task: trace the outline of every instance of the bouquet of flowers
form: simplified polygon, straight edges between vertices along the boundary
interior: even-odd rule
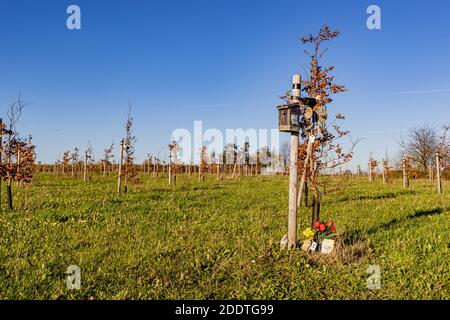
[[[326,221],[317,221],[313,223],[313,228],[307,228],[303,233],[306,239],[303,243],[302,248],[303,251],[307,251],[314,252],[318,250],[323,254],[329,254],[333,252],[335,239],[336,235],[336,224],[330,219]]]
[[[314,230],[320,242],[321,241],[325,239],[334,239],[336,236],[336,226],[332,219],[330,219],[325,222],[323,221],[318,221],[314,222]]]

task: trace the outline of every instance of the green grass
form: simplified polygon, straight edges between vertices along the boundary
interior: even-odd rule
[[[444,195],[437,195],[433,183],[412,180],[410,190],[401,189],[400,180],[384,187],[378,180],[371,184],[364,179],[327,178],[327,188],[322,205],[322,218],[334,218],[338,228],[338,249],[334,256],[311,255],[298,250],[291,252],[280,252],[279,241],[287,230],[288,177],[250,177],[239,180],[216,181],[213,177],[200,184],[195,178],[179,177],[176,188],[168,188],[166,178],[141,177],[142,183],[131,186],[128,194],[116,195],[116,178],[97,177],[86,183],[76,179],[56,177],[41,174],[36,179],[34,188],[14,188],[15,212],[6,211],[4,200],[0,220],[0,299],[398,299],[450,299],[450,182],[444,182]],[[80,290],[68,290],[65,285],[66,271],[70,264],[81,267],[82,285]],[[368,290],[366,283],[369,274],[365,272],[371,263],[381,267],[381,290]],[[302,208],[299,220],[299,237],[310,221],[310,208]]]

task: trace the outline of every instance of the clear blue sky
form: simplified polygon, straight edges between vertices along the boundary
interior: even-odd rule
[[[142,161],[148,152],[157,153],[169,142],[171,131],[177,128],[192,129],[194,120],[202,120],[205,128],[275,128],[277,124],[275,106],[281,101],[276,97],[289,87],[291,75],[300,71],[307,60],[298,41],[298,36],[317,31],[325,22],[343,33],[330,47],[326,62],[336,65],[336,81],[347,85],[348,91],[338,97],[328,110],[346,114],[345,128],[350,129],[354,138],[365,138],[358,146],[352,168],[359,163],[365,167],[370,151],[380,160],[387,148],[393,157],[401,131],[411,126],[426,123],[440,125],[449,122],[450,74],[450,33],[449,28],[450,2],[446,0],[410,1],[247,1],[213,0],[168,1],[0,0],[0,111],[4,114],[10,97],[20,92],[31,105],[27,108],[20,125],[20,133],[34,135],[39,161],[54,161],[62,155],[64,149],[83,148],[90,139],[98,155],[112,140],[117,144],[122,136],[129,98],[134,105],[135,133],[138,139],[136,150],[138,160]],[[66,8],[71,4],[80,5],[82,13],[82,31],[69,31],[66,27]],[[382,30],[366,29],[366,8],[371,4],[380,5],[382,12]]]

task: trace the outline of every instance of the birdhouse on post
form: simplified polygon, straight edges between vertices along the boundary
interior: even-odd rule
[[[290,157],[290,161],[289,170],[290,174],[289,183],[289,200],[288,223],[287,248],[291,249],[296,247],[297,239],[297,214],[298,176],[298,171],[297,167],[299,143],[299,132],[303,123],[305,123],[303,119],[306,108],[312,108],[316,105],[317,100],[313,98],[301,98],[301,79],[300,75],[294,75],[292,82],[292,91],[288,103],[277,107],[278,111],[278,127],[280,132],[291,132]]]
[[[280,132],[299,132],[300,128],[300,107],[299,103],[292,103],[290,104],[282,105],[278,107],[278,127]]]

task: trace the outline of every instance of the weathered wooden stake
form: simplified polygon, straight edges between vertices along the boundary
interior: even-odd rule
[[[409,181],[408,170],[407,165],[408,167],[407,160],[408,162],[407,157],[405,154],[403,157],[403,164],[402,162],[403,170],[403,187],[405,188],[409,188]]]
[[[20,173],[20,158],[21,154],[20,153],[20,149],[18,150],[17,161],[17,172]],[[17,182],[17,186],[21,185],[20,184],[19,178],[16,182]]]
[[[86,182],[87,168],[88,153],[86,149],[85,154],[84,169],[83,177],[83,181]]]
[[[298,175],[297,162],[298,158],[299,136],[299,132],[292,132],[291,135],[290,158],[290,166],[289,189],[289,204],[288,227],[288,248],[290,249],[296,247],[297,237],[297,207],[298,185]]]
[[[3,147],[3,121],[1,117],[0,120],[0,146]],[[2,209],[1,207],[1,203],[2,179],[0,179],[0,210]],[[2,158],[3,150],[0,150],[0,163],[1,165],[3,160]]]
[[[216,180],[219,180],[220,176],[220,165],[219,160],[216,165],[217,173]]]
[[[123,139],[120,144],[120,154],[118,168],[118,179],[117,192],[120,193],[121,191],[121,181],[122,171],[123,153],[123,143],[124,145]]]
[[[172,180],[172,170],[171,165],[169,162],[168,169],[168,181],[170,187]]]
[[[319,221],[320,221],[320,212],[321,202],[320,194],[317,187],[316,186],[312,186],[313,195],[312,206],[312,215],[311,228],[315,227],[314,226],[314,222]],[[310,163],[310,165],[312,173],[312,181],[314,181],[316,172],[315,173],[316,167],[316,163],[315,159],[311,156]]]
[[[170,149],[169,152],[169,157],[168,174],[169,186],[171,186],[172,182],[172,149]]]
[[[441,178],[440,161],[439,154],[437,151],[435,155],[436,163],[436,172],[438,192],[440,194],[442,194],[442,183]]]
[[[302,175],[301,177],[299,191],[297,199],[298,205],[298,207],[301,207],[302,198],[305,190],[306,181],[307,167],[310,157],[311,157],[312,149],[315,139],[315,135],[310,135],[308,139],[307,150],[302,171]]]
[[[127,193],[128,189],[128,177],[130,170],[132,170],[133,163],[129,161],[129,140],[126,140],[125,144],[124,142],[124,147],[126,158],[126,169],[124,179],[124,193]]]

